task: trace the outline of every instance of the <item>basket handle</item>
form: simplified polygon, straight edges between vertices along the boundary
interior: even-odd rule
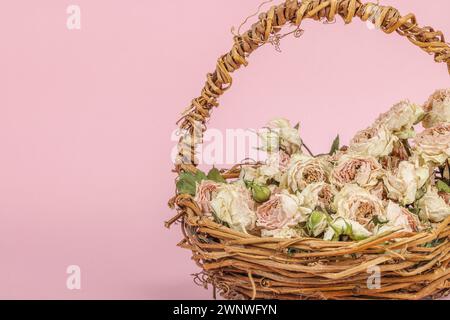
[[[268,42],[271,35],[278,33],[285,24],[290,23],[298,27],[305,18],[310,18],[316,20],[326,19],[331,22],[337,16],[341,16],[346,24],[350,23],[355,16],[364,21],[371,21],[379,28],[388,34],[395,31],[426,52],[434,55],[434,60],[439,63],[446,62],[450,74],[450,46],[445,41],[443,33],[430,27],[419,27],[414,14],[402,16],[397,9],[390,6],[383,6],[372,3],[363,3],[359,0],[287,0],[283,3],[272,7],[267,12],[259,14],[259,21],[253,24],[250,30],[239,36],[234,36],[234,45],[230,51],[218,59],[215,71],[207,74],[207,81],[201,92],[200,96],[192,100],[191,105],[183,114],[183,118],[178,122],[181,128],[186,134],[181,137],[178,147],[179,151],[176,166],[177,171],[183,170],[194,171],[196,166],[195,153],[196,145],[202,142],[203,133],[206,129],[206,123],[210,116],[212,107],[218,107],[218,98],[232,86],[232,78],[230,74],[242,66],[248,66],[246,58],[259,47]]]

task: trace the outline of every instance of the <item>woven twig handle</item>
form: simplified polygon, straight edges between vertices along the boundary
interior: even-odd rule
[[[450,47],[445,41],[444,36],[441,31],[436,31],[430,27],[419,27],[413,14],[401,16],[397,9],[389,6],[382,6],[372,3],[363,3],[359,0],[288,0],[281,4],[271,7],[268,12],[260,14],[259,19],[247,32],[234,38],[234,45],[230,51],[218,59],[215,72],[207,74],[207,81],[199,97],[194,99],[180,122],[180,128],[189,133],[181,137],[179,146],[179,153],[177,161],[177,170],[192,170],[195,166],[195,145],[200,142],[203,133],[206,128],[205,123],[209,118],[212,107],[218,106],[218,98],[232,86],[232,80],[231,73],[248,63],[246,59],[255,49],[268,42],[271,35],[279,32],[283,26],[289,23],[298,27],[305,18],[311,18],[315,20],[326,19],[331,22],[337,16],[341,16],[346,24],[350,23],[355,16],[364,21],[371,21],[379,28],[388,34],[395,31],[408,39],[414,44],[428,53],[433,54],[436,62],[446,62],[450,74]]]

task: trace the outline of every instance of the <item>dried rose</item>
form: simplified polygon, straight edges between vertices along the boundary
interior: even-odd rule
[[[430,188],[424,196],[418,201],[419,215],[423,220],[430,221],[436,223],[441,222],[447,218],[450,214],[450,207],[445,201],[442,197],[440,197],[436,189]]]
[[[291,160],[290,164],[282,180],[282,184],[288,188],[294,193],[302,190],[312,183],[321,182],[327,182],[329,174],[332,168],[331,164],[328,160],[326,156],[318,157],[313,157],[301,154],[303,155],[294,155]]]
[[[401,139],[406,139],[410,138],[414,136],[414,131],[413,126],[420,121],[424,113],[423,109],[419,106],[409,102],[410,101],[402,101],[391,108],[388,112],[381,114],[375,123],[375,126],[383,126],[393,133]]]
[[[415,140],[415,150],[422,159],[426,162],[436,165],[440,165],[445,163],[449,159],[450,155],[450,123],[442,123],[430,128],[425,130],[421,133],[416,136]]]
[[[218,183],[208,180],[204,180],[200,182],[202,183],[197,184],[197,187],[195,199],[194,199],[200,207],[202,211],[205,215],[210,216],[212,212],[211,201],[217,194],[219,190],[223,185],[222,183]]]
[[[394,144],[399,139],[394,135],[384,126],[381,125],[379,126],[370,127],[357,133],[352,140],[348,149],[348,153],[358,154],[364,156],[371,156],[376,158],[384,156],[388,156],[392,152]]]
[[[269,129],[259,134],[262,144],[262,150],[269,152],[276,152],[281,149],[290,155],[301,152],[302,141],[299,135],[298,129],[291,126],[289,121],[285,119],[280,118],[272,120],[268,124]]]
[[[331,185],[324,182],[319,182],[310,184],[300,193],[303,198],[303,205],[313,210],[318,207],[323,208],[327,210],[331,207],[334,196],[336,192],[335,188]]]
[[[279,230],[288,227],[295,227],[298,223],[306,221],[308,215],[311,211],[310,209],[302,207],[302,199],[294,195],[284,192],[285,193],[274,194],[270,200],[259,206],[256,212],[257,218],[256,225],[264,230]]]
[[[379,198],[368,191],[354,184],[348,184],[335,196],[333,205],[337,216],[352,220],[357,222],[367,229],[372,230],[374,226],[373,220],[376,216],[381,219],[385,217],[385,212],[383,203]]]
[[[441,90],[437,90],[429,99],[424,106],[426,113],[422,123],[425,128],[430,128],[440,123],[446,123],[450,122],[450,89],[445,89]]]
[[[240,177],[241,180],[252,182],[260,184],[267,184],[269,180],[280,181],[287,168],[290,158],[285,152],[281,151],[276,153],[271,153],[269,154],[265,164],[258,166],[253,165],[248,165],[242,166]]]
[[[376,226],[376,230],[375,233],[378,234],[392,230],[412,232],[417,232],[421,226],[421,224],[417,216],[412,213],[407,209],[403,207],[396,203],[389,201],[386,210],[386,223]]]
[[[367,188],[373,187],[378,184],[378,179],[382,176],[383,172],[381,165],[374,157],[345,154],[339,158],[336,166],[331,173],[330,179],[331,183],[341,189],[346,184],[351,183],[355,183],[362,187]]]
[[[256,215],[252,208],[254,208],[254,203],[251,199],[249,192],[244,185],[236,183],[237,184],[225,185],[220,188],[217,194],[210,203],[212,209],[216,217],[222,222],[228,224],[231,229],[246,233],[254,229],[256,220]]]
[[[424,167],[414,163],[406,161],[402,161],[399,166],[395,171],[387,172],[383,178],[384,184],[388,192],[387,194],[388,198],[398,201],[403,205],[407,205],[413,203],[417,199],[418,190],[422,188],[429,177],[429,171],[428,167]]]

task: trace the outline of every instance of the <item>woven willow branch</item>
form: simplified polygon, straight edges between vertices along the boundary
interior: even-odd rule
[[[386,33],[396,32],[407,39],[427,53],[434,55],[434,60],[439,63],[446,63],[450,74],[450,47],[445,41],[443,33],[430,27],[419,27],[414,14],[402,16],[397,9],[390,6],[383,6],[372,3],[363,3],[359,0],[306,0],[302,1],[288,0],[283,3],[273,7],[267,12],[259,15],[259,21],[252,25],[250,29],[242,35],[234,37],[234,45],[230,51],[218,59],[215,71],[207,74],[207,80],[200,96],[192,100],[191,105],[184,114],[180,124],[180,128],[189,131],[192,135],[195,127],[200,123],[202,127],[196,141],[201,141],[202,132],[206,129],[205,124],[210,115],[212,108],[218,106],[218,98],[231,87],[232,83],[231,73],[243,66],[248,66],[248,56],[259,47],[267,43],[272,34],[276,34],[288,23],[299,27],[303,20],[308,19],[334,21],[336,16],[340,16],[346,24],[352,22],[353,18],[357,17],[364,21],[372,21],[375,25]],[[187,139],[183,136],[180,140],[180,145],[188,146],[188,154],[179,154],[183,161],[178,165],[177,170],[194,170],[188,165],[195,164],[195,145],[191,142],[195,139]]]
[[[210,284],[219,289],[223,297],[230,299],[357,299],[423,299],[429,297],[437,298],[450,294],[450,216],[432,232],[413,233],[392,231],[358,242],[335,242],[312,238],[283,239],[269,238],[262,238],[238,232],[216,223],[203,216],[200,209],[190,196],[180,195],[171,200],[170,206],[177,207],[180,212],[176,220],[181,219],[184,238],[178,246],[193,251],[193,259],[203,271],[202,277],[197,277],[196,281],[204,285]],[[381,289],[368,289],[368,268],[378,266],[381,276]],[[432,247],[424,246],[434,241],[439,244]]]
[[[285,239],[263,238],[238,232],[216,223],[205,217],[191,196],[180,194],[171,199],[169,205],[179,213],[166,223],[167,228],[177,221],[181,222],[184,238],[178,245],[193,252],[193,259],[203,271],[195,277],[195,282],[206,286],[210,283],[224,297],[230,299],[417,299],[442,297],[450,294],[450,217],[431,232],[413,233],[392,231],[358,242],[336,242],[310,238]],[[442,33],[429,27],[419,27],[413,14],[402,17],[395,8],[368,3],[364,4],[357,0],[312,0],[300,2],[289,0],[260,15],[259,21],[241,36],[235,36],[232,50],[218,59],[216,70],[207,75],[207,80],[200,97],[194,99],[181,121],[180,128],[189,132],[180,139],[180,156],[184,161],[177,165],[176,171],[195,171],[195,140],[200,141],[212,108],[218,105],[218,99],[232,84],[231,73],[247,63],[247,57],[260,46],[268,42],[270,36],[279,32],[282,26],[288,23],[299,26],[305,18],[333,21],[337,15],[349,24],[355,16],[364,21],[371,20],[386,33],[396,32],[427,52],[434,55],[435,61],[448,63],[450,73],[450,47],[446,44]],[[380,289],[369,289],[367,285],[368,276],[367,269],[378,266],[382,276]],[[239,174],[239,165],[222,174],[226,178],[232,178]]]

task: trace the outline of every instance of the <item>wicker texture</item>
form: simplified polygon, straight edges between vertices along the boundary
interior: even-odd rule
[[[204,285],[211,284],[227,299],[249,298],[258,299],[336,299],[380,298],[385,299],[420,299],[447,295],[450,290],[450,242],[450,218],[441,223],[439,227],[431,232],[416,233],[396,232],[387,233],[358,242],[334,242],[308,238],[301,238],[290,240],[258,237],[237,232],[216,223],[205,217],[191,196],[179,194],[169,201],[169,205],[177,210],[177,215],[166,223],[167,227],[180,220],[184,237],[179,246],[193,251],[193,259],[203,271],[195,279]],[[337,15],[342,17],[345,23],[350,23],[355,16],[364,21],[371,20],[386,33],[396,32],[434,57],[435,61],[447,63],[450,73],[450,48],[441,32],[428,27],[419,27],[413,14],[401,16],[397,9],[356,0],[327,0],[295,1],[289,0],[259,15],[259,21],[243,34],[235,37],[231,51],[218,59],[215,72],[207,74],[207,81],[200,96],[194,99],[180,121],[180,128],[189,132],[194,136],[202,136],[212,108],[218,105],[218,99],[232,84],[231,73],[247,63],[248,56],[256,49],[267,42],[280,31],[282,26],[289,23],[298,27],[305,18],[333,21]],[[176,172],[186,171],[195,172],[195,144],[185,135],[180,139],[180,144],[188,147],[180,149],[179,157],[182,161],[176,165]],[[382,276],[380,289],[368,289],[367,282],[369,276],[367,269],[374,266],[379,266]],[[239,175],[238,165],[222,174],[226,178],[234,178]],[[200,132],[194,132],[198,123],[202,124]]]

